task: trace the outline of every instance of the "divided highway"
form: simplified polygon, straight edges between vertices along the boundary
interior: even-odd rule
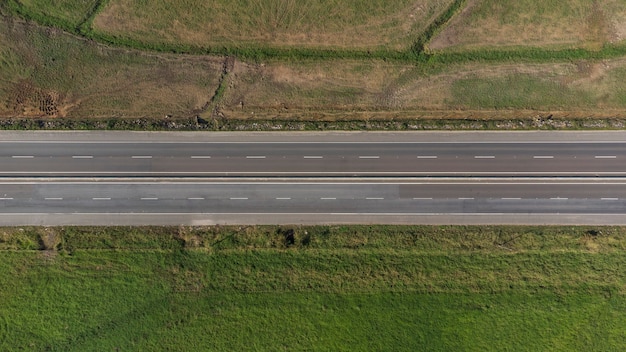
[[[618,132],[422,133],[245,133],[224,133],[30,132],[0,132],[0,225],[42,224],[50,225],[85,224],[337,223],[517,223],[626,224],[626,133]]]

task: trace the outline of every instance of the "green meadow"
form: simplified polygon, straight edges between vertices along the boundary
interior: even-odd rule
[[[92,351],[103,350],[228,350],[411,351],[592,350],[617,351],[625,348],[626,303],[624,274],[626,237],[625,228],[539,227],[386,226],[254,227],[160,228],[2,228],[0,257],[0,350]]]

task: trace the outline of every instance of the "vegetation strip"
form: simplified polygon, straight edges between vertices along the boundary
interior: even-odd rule
[[[414,226],[215,226],[209,227],[31,227],[0,228],[0,298],[0,348],[62,351],[108,349],[189,349],[199,345],[211,350],[247,349],[252,345],[264,350],[288,349],[357,350],[447,350],[459,348],[487,350],[561,348],[569,350],[622,350],[625,346],[621,331],[626,321],[626,276],[621,269],[625,264],[626,227]]]
[[[327,130],[331,131],[344,130],[384,131],[389,130],[409,131],[432,130],[554,130],[620,130],[626,127],[626,118],[554,118],[551,113],[533,118],[506,119],[488,118],[469,118],[413,119],[407,118],[358,120],[360,119],[336,120],[289,120],[281,119],[265,120],[261,119],[249,120],[225,119],[218,118],[207,120],[199,117],[187,118],[121,118],[101,119],[91,118],[87,119],[69,118],[8,118],[0,119],[0,129],[5,130],[121,130],[174,131],[301,131]]]
[[[67,21],[35,13],[15,0],[8,0],[0,7],[20,17],[48,26],[56,27],[75,34],[110,45],[153,51],[184,54],[234,56],[241,59],[257,61],[270,59],[291,60],[325,59],[377,59],[424,63],[456,63],[476,61],[507,62],[520,60],[538,62],[580,59],[608,59],[626,55],[626,45],[605,45],[599,50],[589,50],[581,48],[557,50],[549,50],[538,48],[522,48],[518,49],[469,51],[461,53],[432,53],[425,50],[427,44],[449,20],[466,5],[466,0],[456,0],[438,17],[431,23],[408,50],[402,51],[383,49],[358,50],[299,48],[284,48],[265,46],[244,45],[201,47],[183,44],[147,43],[130,38],[118,37],[95,31],[92,26],[93,19],[107,4],[106,0],[98,1],[78,27]]]

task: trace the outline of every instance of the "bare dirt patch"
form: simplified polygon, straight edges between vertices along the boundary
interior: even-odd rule
[[[36,87],[31,81],[23,80],[14,85],[12,89],[9,93],[6,102],[6,108],[11,111],[16,115],[27,116],[46,116],[51,117],[64,116],[66,106],[59,106],[64,103],[64,97],[57,92],[50,90],[46,90]]]

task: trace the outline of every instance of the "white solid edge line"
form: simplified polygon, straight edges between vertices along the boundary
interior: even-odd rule
[[[183,181],[88,181],[79,180],[70,182],[52,181],[39,182],[35,181],[20,181],[12,182],[0,181],[0,185],[93,185],[97,184],[106,185],[161,185],[165,184],[172,185],[186,185],[190,186],[197,185],[349,185],[353,186],[364,185],[392,186],[399,185],[439,185],[443,186],[450,185],[499,185],[503,186],[514,185],[576,185],[599,186],[607,186],[626,185],[626,181],[618,182],[620,181],[599,182],[595,181],[587,182],[505,182],[488,182],[472,180],[465,182],[447,182],[443,181],[439,182],[369,182],[331,182],[327,181],[313,182],[309,181],[303,182],[277,182],[267,181],[269,182],[257,181],[239,182],[227,181],[223,182],[217,181],[203,181],[197,182],[191,181],[187,182]]]
[[[555,213],[541,213],[537,214],[533,213],[471,213],[408,213],[349,213],[312,213],[308,212],[294,213],[290,212],[268,213],[250,213],[246,212],[238,213],[231,213],[227,212],[221,213],[199,213],[195,212],[169,213],[158,212],[152,213],[130,213],[104,212],[82,213],[74,212],[68,213],[57,212],[53,213],[0,213],[0,216],[27,215],[55,214],[72,215],[121,215],[132,216],[155,215],[384,215],[393,216],[397,215],[416,216],[486,216],[503,215],[546,216],[556,215],[563,216],[571,215],[578,216],[609,216],[623,218],[625,214],[603,213],[565,213],[561,212]]]
[[[622,171],[574,172],[546,172],[538,171],[532,172],[515,171],[511,172],[501,171],[490,172],[450,171],[433,171],[435,172],[421,171],[382,172],[362,171],[310,172],[306,171],[296,172],[277,171],[279,172],[263,171],[240,171],[183,171],[179,172],[169,171],[160,172],[160,171],[91,171],[0,171],[0,174],[39,175],[54,175],[58,174],[65,175],[80,175],[84,174],[107,175],[191,175],[224,175],[228,174],[245,175],[352,175],[356,174],[375,175],[408,175],[418,177],[425,175],[470,175],[474,177],[494,175],[512,175],[509,177],[520,177],[520,175],[548,175],[545,177],[553,177],[561,175],[571,176],[584,175],[626,175],[626,170]]]
[[[535,200],[567,200],[570,198],[564,197],[553,197],[549,198],[535,198]],[[91,199],[96,201],[113,200],[110,197],[92,197]],[[150,201],[155,201],[160,199],[156,197],[142,197],[141,200]],[[619,201],[621,198],[599,198],[603,201]],[[387,198],[379,197],[367,197],[366,200],[384,200]],[[250,198],[244,197],[231,197],[230,200],[247,200]],[[473,197],[458,197],[457,200],[477,200]],[[57,197],[46,197],[45,200],[62,200],[65,198]],[[187,200],[205,200],[205,198],[199,197],[188,197]],[[337,197],[321,197],[320,200],[337,200]],[[276,197],[275,200],[293,200],[289,197]],[[502,200],[522,200],[522,198],[498,198]],[[414,200],[432,200],[435,198],[411,198]],[[0,200],[14,200],[13,196],[12,197],[0,198]],[[404,198],[392,198],[391,201],[402,201]],[[170,200],[175,201],[184,199],[186,198],[173,198]],[[497,199],[495,198],[478,198],[484,200]]]

